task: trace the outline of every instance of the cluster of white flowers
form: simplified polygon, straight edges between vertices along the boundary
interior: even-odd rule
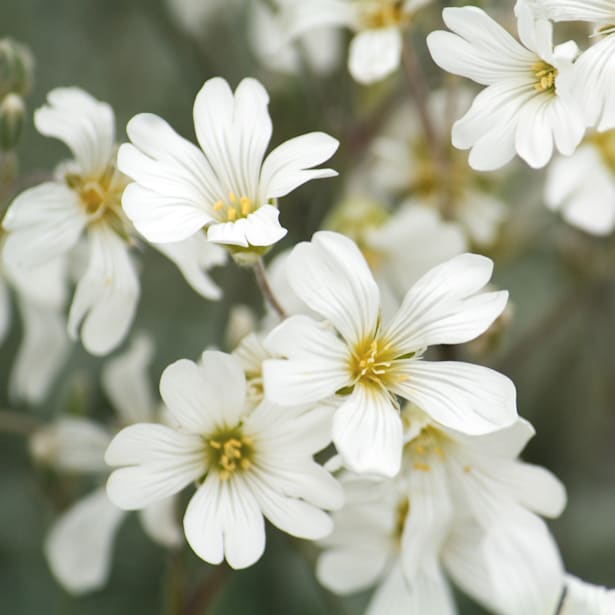
[[[605,234],[615,228],[615,48],[614,0],[518,0],[515,7],[519,41],[479,7],[444,8],[445,31],[431,32],[426,42],[437,66],[487,87],[474,98],[462,89],[451,106],[445,91],[435,91],[422,101],[435,123],[420,109],[402,105],[379,129],[342,198],[313,237],[276,256],[266,269],[262,257],[287,234],[279,201],[310,180],[335,177],[338,172],[321,166],[338,150],[338,140],[320,131],[298,136],[266,152],[273,133],[266,88],[253,77],[240,81],[234,92],[223,77],[207,79],[195,98],[193,116],[198,147],[153,113],[136,114],[127,124],[128,143],[117,144],[113,109],[77,87],[54,89],[33,116],[38,133],[64,141],[73,157],[59,164],[51,179],[21,192],[11,202],[2,221],[0,275],[0,343],[9,328],[9,287],[15,289],[25,337],[10,380],[15,398],[42,402],[68,351],[70,340],[80,339],[86,351],[102,357],[117,349],[131,332],[140,293],[140,253],[147,243],[171,260],[198,295],[214,301],[223,295],[207,271],[231,261],[254,270],[267,304],[262,320],[242,312],[242,326],[229,353],[207,348],[196,362],[183,358],[166,367],[160,378],[161,403],[156,401],[147,372],[153,356],[153,342],[143,335],[104,365],[102,384],[118,415],[108,426],[83,417],[56,417],[30,434],[30,451],[35,461],[62,472],[95,475],[99,487],[62,514],[49,531],[44,550],[55,577],[72,593],[88,592],[105,584],[111,565],[113,537],[127,510],[140,510],[144,529],[158,543],[176,549],[185,540],[203,561],[239,569],[254,565],[266,550],[266,520],[291,536],[318,542],[317,578],[334,593],[346,594],[376,587],[367,608],[368,615],[444,615],[457,612],[450,582],[491,612],[507,615],[607,615],[615,613],[615,594],[570,577],[543,517],[559,517],[566,504],[565,488],[549,471],[519,459],[534,427],[518,415],[515,384],[506,376],[485,366],[461,360],[456,348],[495,331],[507,315],[508,292],[489,286],[495,263],[481,253],[495,245],[502,222],[512,214],[478,171],[495,171],[518,156],[534,169],[549,166],[544,201],[588,233]],[[313,28],[334,57],[342,44],[333,28],[350,28],[349,71],[364,85],[389,76],[412,50],[404,49],[406,32],[429,4],[426,0],[288,0],[254,10],[253,42],[277,71],[295,72],[306,58],[291,44],[300,36],[310,61],[323,51],[310,35]],[[553,45],[553,21],[596,21],[598,42],[580,53],[574,41]],[[180,491],[193,490],[179,525]],[[325,73],[336,63],[315,59]],[[75,291],[65,316],[70,285]]]

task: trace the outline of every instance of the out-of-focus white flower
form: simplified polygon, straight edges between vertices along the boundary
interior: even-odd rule
[[[342,32],[338,29],[329,27],[319,28],[300,37],[295,41],[289,42],[285,29],[285,25],[277,12],[266,1],[258,0],[251,5],[250,38],[252,48],[259,61],[270,70],[290,74],[300,74],[302,69],[302,63],[306,62],[310,70],[319,75],[327,75],[338,67],[342,51]],[[292,6],[296,0],[277,0],[277,9]]]
[[[416,12],[429,2],[429,0],[358,0],[313,0],[306,2],[296,0],[286,4],[284,22],[290,37],[298,36],[316,28],[327,26],[346,27],[356,32],[350,44],[348,64],[349,70],[353,78],[360,83],[367,84],[383,79],[399,67],[402,53],[402,31],[410,24]]]
[[[237,0],[164,0],[171,16],[182,29],[193,37],[199,39],[204,39],[211,23],[219,17],[226,11],[234,11],[242,3]]]
[[[560,483],[548,472],[515,459],[534,430],[522,419],[510,427],[486,436],[463,436],[437,426],[416,409],[408,409],[404,415],[407,425],[403,472],[396,479],[375,483],[346,474],[342,481],[346,489],[346,506],[334,514],[335,530],[324,542],[326,549],[318,561],[317,574],[322,583],[337,593],[349,593],[378,585],[367,610],[368,615],[416,613],[444,615],[456,612],[443,570],[447,572],[461,588],[492,611],[509,615],[542,615],[555,611],[563,586],[563,572],[559,555],[553,541],[541,520],[530,511],[549,516],[560,514],[565,502],[565,493]]]
[[[519,1],[516,6],[519,34],[522,45],[478,7],[444,8],[443,19],[452,32],[439,31],[431,33],[426,40],[434,62],[449,72],[469,78],[487,87],[476,97],[469,111],[453,125],[452,141],[455,147],[470,150],[469,165],[478,170],[495,170],[507,164],[516,153],[534,168],[543,167],[551,158],[554,147],[564,155],[571,155],[583,137],[585,126],[583,115],[572,88],[575,68],[573,62],[577,52],[576,44],[569,42],[553,47],[551,22],[535,16],[525,2]]]
[[[13,270],[10,266],[4,265],[0,258],[0,345],[8,329],[11,320],[9,289],[13,289],[15,293],[16,305],[21,318],[23,334],[14,362],[9,379],[9,392],[12,398],[36,404],[44,399],[57,375],[63,367],[69,352],[70,344],[66,331],[66,322],[63,313],[66,300],[66,281],[65,268],[62,259],[56,259],[29,270]]]
[[[516,419],[515,387],[507,377],[485,367],[459,362],[426,362],[421,357],[429,345],[465,343],[483,333],[504,309],[509,294],[505,291],[485,293],[480,292],[490,278],[493,264],[489,259],[478,255],[464,254],[434,268],[418,280],[408,292],[397,314],[386,325],[381,322],[379,289],[363,256],[353,241],[337,233],[322,231],[315,234],[311,242],[302,242],[294,248],[287,262],[288,279],[295,294],[306,304],[328,322],[322,323],[302,314],[288,318],[268,335],[264,345],[272,355],[286,358],[264,361],[263,372],[266,397],[275,403],[293,405],[298,400],[308,403],[335,398],[339,403],[333,419],[333,441],[350,469],[362,473],[370,472],[391,476],[399,472],[402,449],[402,427],[396,396],[414,401],[442,424],[470,434],[486,433],[510,424]]]
[[[360,168],[357,180],[362,190],[389,199],[407,198],[440,210],[448,220],[458,223],[473,244],[482,247],[489,247],[496,241],[499,229],[507,214],[507,206],[495,196],[486,178],[471,170],[464,154],[449,145],[441,152],[446,161],[443,169],[433,158],[417,113],[413,106],[403,105],[395,111],[369,149],[364,168]],[[457,88],[452,97],[440,89],[429,96],[428,104],[435,117],[444,119],[434,124],[442,143],[447,141],[451,121],[469,109],[472,94],[464,88]]]
[[[24,191],[12,202],[2,223],[7,232],[2,255],[15,280],[31,275],[29,271],[49,262],[74,257],[87,244],[86,266],[81,267],[68,319],[68,333],[73,340],[80,334],[85,348],[92,354],[103,355],[114,349],[124,338],[132,323],[139,295],[139,281],[129,251],[134,242],[134,229],[121,208],[121,196],[129,180],[116,168],[115,119],[111,107],[77,88],[60,88],[49,92],[47,104],[35,112],[35,124],[41,134],[63,140],[75,157],[58,166],[55,180]],[[169,245],[160,250],[175,263],[195,290],[206,298],[219,298],[221,292],[205,273],[206,268],[222,263],[225,257],[221,249],[210,245],[203,239]]]
[[[587,125],[594,126],[601,132],[615,128],[615,90],[612,85],[612,76],[615,69],[615,2],[609,0],[544,0],[529,0],[534,9],[555,21],[583,21],[596,23],[595,37],[604,37],[582,53],[576,62],[577,69],[574,88],[583,108]]]
[[[277,147],[263,160],[273,127],[267,110],[269,98],[261,83],[251,78],[244,79],[233,93],[225,80],[219,77],[207,80],[196,97],[194,108],[195,131],[202,150],[178,135],[162,118],[149,114],[136,115],[128,124],[127,131],[132,143],[120,146],[118,157],[119,168],[136,181],[127,187],[123,197],[124,209],[139,231],[152,243],[165,243],[184,240],[205,229],[208,241],[242,248],[271,246],[287,233],[279,223],[276,200],[311,179],[336,176],[333,170],[311,168],[330,158],[337,148],[339,142],[324,133],[310,133],[290,140]]]
[[[560,611],[560,615],[610,615],[615,612],[615,589],[609,589],[587,583],[571,575],[567,575],[566,580],[566,591],[563,603]]]
[[[567,222],[589,233],[597,235],[605,235],[611,232],[615,226],[615,130],[590,136],[572,156],[567,158],[557,157],[549,167],[545,187],[545,202],[551,209],[560,211]]]
[[[225,559],[232,568],[243,568],[257,562],[265,548],[264,517],[285,532],[301,538],[318,539],[328,534],[332,526],[330,517],[322,509],[340,508],[342,501],[342,491],[336,480],[313,460],[313,455],[329,443],[330,411],[325,408],[302,412],[294,412],[263,402],[253,410],[246,397],[246,382],[242,366],[234,356],[214,351],[205,351],[200,364],[181,359],[165,369],[159,386],[163,398],[178,428],[149,424],[139,424],[125,428],[114,438],[106,453],[107,464],[114,466],[125,466],[112,473],[106,486],[111,501],[125,509],[139,509],[178,492],[194,480],[200,483],[187,508],[184,518],[184,529],[187,540],[197,555],[209,563],[218,564]]]
[[[61,515],[52,526],[44,543],[44,551],[54,576],[69,591],[76,594],[86,593],[102,587],[108,578],[111,563],[114,535],[127,514],[109,501],[104,488],[100,487],[78,501]],[[103,477],[109,472],[103,457],[114,433],[100,424],[85,418],[62,417],[35,432],[30,438],[30,450],[33,457],[40,463],[53,467],[59,471],[81,474],[96,474]],[[152,346],[148,339],[142,337],[136,339],[127,352],[109,361],[103,368],[103,388],[115,407],[121,424],[129,424],[139,420],[156,420],[158,412],[147,374],[147,369],[152,357]],[[181,542],[181,532],[175,519],[175,498],[165,498],[141,511],[141,522],[146,532],[153,540],[166,547],[175,547]]]
[[[443,221],[437,210],[414,201],[406,201],[392,215],[375,203],[350,197],[338,206],[324,226],[338,231],[354,240],[365,258],[380,289],[383,315],[392,315],[405,295],[409,287],[431,268],[467,250],[468,246],[463,232],[456,224]]]
[[[130,327],[139,295],[139,283],[128,252],[129,227],[121,208],[120,198],[127,180],[115,167],[114,116],[111,107],[77,88],[60,88],[48,93],[48,104],[35,112],[35,124],[41,134],[58,138],[66,143],[75,157],[59,167],[56,181],[45,183],[21,193],[11,204],[4,219],[3,226],[8,232],[3,251],[4,260],[15,270],[33,268],[68,254],[86,231],[89,244],[89,259],[85,272],[78,283],[69,315],[68,328],[71,337],[76,338],[82,320],[81,338],[87,350],[94,354],[105,354],[119,344]]]

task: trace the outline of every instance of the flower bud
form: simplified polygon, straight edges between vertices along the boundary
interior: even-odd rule
[[[14,149],[18,142],[25,120],[26,113],[24,101],[19,94],[9,93],[4,97],[0,103],[0,150],[8,151]]]
[[[32,86],[34,62],[32,55],[27,47],[7,38],[0,40],[0,96],[4,96],[11,92],[24,96],[28,94]]]

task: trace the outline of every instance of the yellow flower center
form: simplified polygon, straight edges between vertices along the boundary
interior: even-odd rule
[[[548,63],[543,61],[539,61],[534,63],[531,68],[534,73],[537,80],[534,85],[534,89],[538,92],[548,92],[555,93],[555,81],[558,74],[558,70],[555,67]]]
[[[88,216],[90,224],[104,221],[109,224],[122,236],[128,238],[130,224],[122,209],[121,198],[124,190],[129,182],[128,178],[118,171],[114,164],[110,164],[100,177],[89,177],[71,173],[65,175],[66,184],[78,194],[81,202]]]
[[[220,479],[224,481],[230,479],[235,473],[248,470],[252,467],[254,460],[254,448],[252,439],[250,437],[243,435],[240,427],[235,429],[225,430],[219,432],[207,440],[207,447],[206,452],[210,468],[218,471]]]
[[[401,357],[397,349],[392,348],[387,341],[376,337],[368,337],[357,344],[351,353],[348,366],[352,382],[379,388],[383,387],[387,388],[396,382],[403,380],[407,377],[391,369],[395,360],[402,358],[409,358],[413,354]]]
[[[248,197],[244,195],[238,197],[233,191],[229,192],[227,201],[219,200],[213,205],[213,209],[220,222],[234,222],[239,219],[247,217],[251,213],[255,212],[257,208],[256,203]]]
[[[404,2],[401,0],[366,0],[362,9],[362,24],[365,29],[369,29],[406,26],[410,21],[410,14],[404,10]]]
[[[412,467],[416,470],[424,472],[429,472],[434,461],[444,461],[445,457],[445,444],[446,437],[441,431],[430,425],[422,429],[418,435],[404,446],[404,454],[412,461]]]

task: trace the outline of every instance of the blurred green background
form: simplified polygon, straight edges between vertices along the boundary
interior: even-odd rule
[[[510,290],[515,316],[498,350],[480,360],[509,374],[518,387],[520,413],[536,425],[537,434],[524,455],[527,460],[545,465],[565,481],[570,502],[561,519],[551,523],[568,570],[592,582],[615,585],[615,330],[615,254],[612,239],[592,239],[568,228],[540,204],[541,173],[530,173],[517,163],[502,190],[511,208],[511,219],[495,252],[497,285]],[[30,111],[41,105],[47,92],[57,86],[78,85],[116,109],[119,140],[123,140],[126,121],[137,112],[148,111],[164,116],[181,134],[193,139],[191,108],[194,96],[205,79],[221,74],[234,85],[244,76],[260,77],[272,93],[273,144],[312,130],[325,130],[342,141],[332,165],[341,177],[305,186],[283,202],[281,218],[290,231],[279,250],[311,235],[329,208],[344,191],[344,179],[359,159],[357,127],[374,109],[374,99],[390,94],[408,96],[400,76],[370,91],[350,81],[343,62],[339,72],[320,80],[306,74],[293,77],[277,76],[258,66],[246,40],[246,10],[225,10],[197,43],[179,29],[160,0],[1,0],[0,5],[0,36],[10,36],[30,46],[37,63],[34,89],[28,101]],[[145,537],[134,515],[122,526],[115,545],[113,571],[107,588],[84,598],[71,598],[52,579],[41,551],[42,538],[59,511],[92,486],[84,481],[53,476],[34,466],[21,436],[0,433],[0,613],[15,615],[74,615],[168,613],[180,577],[187,594],[208,575],[221,574],[197,559],[188,549],[171,556]],[[186,284],[169,262],[149,249],[144,251],[141,301],[135,328],[152,333],[158,350],[151,375],[155,383],[165,365],[180,357],[195,357],[208,345],[226,346],[223,333],[230,305],[237,302],[259,305],[256,287],[250,275],[231,265],[214,273],[226,296],[220,304],[203,301]],[[312,572],[313,548],[270,531],[267,553],[254,568],[221,578],[211,612],[219,614],[272,614],[303,615],[359,612],[366,596],[339,600],[318,587]],[[76,346],[49,402],[35,408],[14,408],[45,420],[70,408],[103,418],[111,414],[98,382],[102,362]],[[18,150],[22,176],[50,168],[67,155],[63,145],[37,135],[30,120]],[[8,341],[0,348],[0,407],[8,407],[7,378],[21,333],[18,318],[14,319]],[[423,34],[439,25],[436,9],[420,23],[415,39],[431,84],[443,78],[426,56]],[[462,601],[462,613],[481,613],[476,607]]]

